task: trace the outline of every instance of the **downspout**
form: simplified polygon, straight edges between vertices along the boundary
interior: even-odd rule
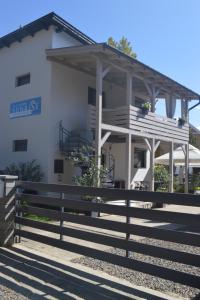
[[[200,106],[200,100],[199,98],[199,102],[188,109],[188,112],[192,110],[198,106],[199,104]]]

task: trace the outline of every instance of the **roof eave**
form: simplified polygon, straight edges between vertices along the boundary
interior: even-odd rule
[[[92,39],[63,19],[53,12],[50,13],[12,32],[0,38],[0,49],[4,47],[9,47],[12,43],[17,42],[21,42],[21,40],[27,36],[34,36],[35,33],[43,29],[44,29],[48,30],[51,25],[53,25],[58,27],[62,30],[67,33],[71,36],[76,39],[80,42],[85,45],[91,44],[95,44],[96,42]]]

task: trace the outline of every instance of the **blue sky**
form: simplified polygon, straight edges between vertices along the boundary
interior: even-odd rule
[[[117,41],[124,34],[133,45],[135,51],[138,55],[138,59],[199,93],[200,93],[200,25],[199,17],[200,5],[200,0],[96,0],[19,0],[15,1],[11,0],[0,0],[0,36],[16,29],[20,26],[25,24],[52,11],[54,11],[62,17],[98,42],[106,41],[109,36],[113,36]],[[190,115],[190,120],[195,126],[200,126],[200,109],[195,109]]]

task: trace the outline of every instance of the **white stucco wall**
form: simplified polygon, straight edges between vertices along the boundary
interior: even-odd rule
[[[51,69],[51,64],[45,59],[45,49],[51,47],[51,31],[42,30],[33,37],[26,37],[21,43],[17,42],[12,44],[9,48],[4,48],[0,50],[0,101],[1,105],[0,114],[0,120],[1,124],[0,129],[0,169],[4,168],[11,163],[37,159],[41,165],[43,170],[47,173],[48,167],[48,127],[49,105]],[[9,117],[10,104],[14,102],[20,101],[40,96],[42,100],[42,111],[40,115],[11,119]],[[28,152],[12,152],[13,141],[18,139],[28,139]],[[15,87],[16,76],[31,73],[31,80],[30,84],[24,85],[19,87]]]
[[[137,143],[132,143],[132,154],[131,171],[132,175],[131,177],[133,181],[148,181],[149,179],[150,156],[150,153],[145,144]],[[115,169],[114,174],[115,180],[125,180],[126,178],[126,174],[127,168],[125,163],[127,158],[126,152],[126,148],[125,143],[107,143],[103,146],[108,150],[110,147],[110,152],[113,156],[115,159]],[[136,148],[143,149],[147,149],[146,156],[146,167],[144,168],[134,168],[134,149]]]
[[[1,138],[0,143],[0,171],[12,163],[25,162],[36,158],[45,174],[44,180],[50,180],[52,177],[48,169],[52,170],[53,161],[52,152],[52,128],[50,120],[52,116],[52,111],[55,107],[55,116],[56,114],[56,104],[53,109],[50,107],[52,99],[57,99],[60,106],[59,112],[61,116],[56,119],[64,119],[65,111],[65,107],[67,112],[72,108],[68,106],[70,98],[67,97],[68,101],[64,107],[59,103],[59,92],[57,98],[56,94],[57,90],[55,88],[54,96],[51,95],[52,89],[51,85],[54,81],[56,72],[52,78],[52,63],[46,59],[45,49],[77,45],[81,44],[68,35],[62,32],[56,34],[55,29],[52,25],[48,30],[42,30],[36,33],[33,37],[29,36],[23,39],[21,43],[17,42],[11,44],[9,48],[5,47],[0,50],[0,101],[1,105],[0,116],[0,134]],[[11,119],[9,117],[10,103],[17,102],[33,98],[36,97],[41,97],[42,107],[40,115]],[[13,152],[13,140],[28,139],[28,152]],[[30,84],[24,85],[19,87],[15,87],[16,77],[28,73],[32,76]],[[58,91],[61,85],[61,95],[62,93],[62,83],[65,84],[62,80],[62,73],[58,77]]]
[[[64,32],[57,32],[54,30],[52,30],[52,48],[57,48],[66,47],[77,46],[81,45],[81,43],[75,39]]]
[[[95,87],[95,78],[87,75],[86,74],[56,63],[52,63],[52,73],[51,96],[51,105],[50,120],[49,124],[51,133],[51,144],[50,149],[51,153],[50,158],[60,158],[58,143],[58,129],[60,120],[64,121],[63,122],[63,126],[69,131],[74,130],[82,130],[86,129],[87,125],[88,99],[88,86]],[[50,174],[51,172],[51,176],[50,181],[55,181],[58,176],[53,174],[53,161],[52,159]],[[68,174],[71,169],[68,165],[66,172],[63,179],[65,182],[66,176],[69,178]]]

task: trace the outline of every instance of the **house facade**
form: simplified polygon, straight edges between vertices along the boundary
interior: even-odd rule
[[[173,175],[173,150],[175,146],[182,145],[185,149],[185,162],[188,169],[188,145],[189,137],[188,114],[188,101],[199,99],[199,95],[164,75],[138,61],[103,43],[97,43],[54,13],[51,13],[5,36],[0,39],[0,100],[1,104],[0,117],[0,134],[1,138],[0,147],[0,170],[4,168],[13,162],[23,162],[35,159],[39,162],[45,174],[45,181],[52,182],[72,183],[73,175],[81,171],[68,160],[71,151],[87,143],[95,147],[96,162],[99,168],[104,157],[104,163],[110,171],[110,177],[119,187],[134,188],[138,183],[145,182],[149,190],[154,190],[154,179],[153,172],[155,152],[161,143],[167,144],[170,150],[170,171]],[[156,103],[159,98],[166,105],[166,116],[157,116],[156,111]],[[181,102],[181,117],[179,121],[174,119],[174,115],[177,101]],[[151,111],[145,113],[142,107],[147,102],[151,102]],[[171,176],[169,191],[173,191],[173,176]]]

